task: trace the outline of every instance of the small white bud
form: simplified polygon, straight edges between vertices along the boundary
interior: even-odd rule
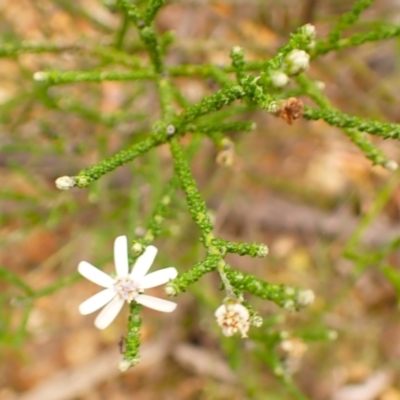
[[[48,77],[48,74],[46,72],[42,71],[38,71],[34,73],[33,78],[34,80],[39,82],[46,81]]]
[[[242,47],[238,46],[234,46],[231,51],[231,52],[233,55],[237,54],[241,54],[243,51]]]
[[[291,296],[294,295],[295,291],[295,289],[291,287],[286,287],[285,289],[285,293],[287,296]]]
[[[289,82],[289,77],[284,73],[280,71],[273,71],[271,74],[271,80],[274,87],[280,88],[286,86]]]
[[[303,290],[298,293],[297,300],[298,304],[302,307],[305,307],[313,303],[315,299],[315,295],[313,291],[311,290]]]
[[[137,243],[134,243],[132,247],[132,251],[136,254],[137,254],[141,253],[143,249],[143,245],[141,243],[135,242]]]
[[[167,135],[171,136],[172,135],[176,132],[176,130],[174,126],[175,125],[169,124],[166,129],[166,131]]]
[[[67,176],[63,176],[56,179],[55,183],[57,188],[61,190],[68,190],[76,186],[76,181],[74,177]]]
[[[304,71],[309,67],[310,55],[303,50],[295,49],[288,54],[285,60],[285,63],[287,68],[286,70],[289,75],[294,75]]]
[[[392,160],[388,160],[384,165],[384,167],[388,170],[393,172],[397,170],[398,168],[398,163],[396,161]]]
[[[131,364],[128,360],[124,359],[120,361],[118,365],[118,369],[122,372],[126,372],[131,366]]]
[[[165,293],[169,296],[176,296],[177,293],[175,289],[172,285],[167,283],[165,286]]]
[[[266,111],[272,114],[276,114],[279,110],[280,108],[277,102],[273,101],[274,102],[269,103],[267,107],[266,106]]]
[[[311,38],[315,38],[316,36],[316,29],[314,25],[310,24],[307,24],[302,27],[303,34]]]
[[[257,256],[261,258],[266,257],[269,251],[268,247],[265,245],[260,245],[259,248],[257,255]]]
[[[250,324],[253,326],[257,328],[262,326],[263,322],[263,321],[262,317],[258,315],[254,315],[250,320]]]
[[[283,304],[283,308],[288,311],[294,311],[295,309],[295,305],[293,301],[292,300],[288,300]]]

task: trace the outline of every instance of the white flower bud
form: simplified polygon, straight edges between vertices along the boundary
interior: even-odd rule
[[[175,132],[176,130],[174,125],[170,124],[169,124],[166,129],[166,131],[167,135],[172,136]]]
[[[286,70],[289,75],[294,75],[304,71],[309,67],[310,56],[303,50],[293,49],[288,55],[285,60]]]
[[[46,72],[42,71],[38,71],[34,73],[33,78],[35,81],[42,82],[47,80],[48,74]]]
[[[143,245],[141,243],[135,242],[137,243],[134,243],[132,247],[132,251],[136,254],[138,254],[142,252],[143,250]]]
[[[283,308],[288,311],[294,311],[295,309],[295,305],[293,301],[292,300],[288,300],[283,304]]]
[[[297,300],[298,304],[302,307],[305,307],[313,303],[315,299],[315,295],[313,291],[311,290],[303,290],[298,293]]]
[[[242,47],[238,46],[234,46],[231,51],[232,54],[234,55],[243,53],[243,51]]]
[[[280,71],[273,71],[271,74],[271,79],[273,86],[279,88],[283,87],[287,85],[289,81],[289,77],[284,73]]]
[[[167,283],[165,286],[165,293],[169,296],[176,296],[177,294],[177,293],[175,289],[172,285]]]
[[[388,170],[393,172],[397,170],[398,168],[398,163],[396,161],[392,160],[388,160],[384,165],[384,167]]]
[[[265,245],[260,245],[257,255],[257,256],[261,258],[266,257],[269,251],[268,247]]]
[[[254,315],[251,319],[250,322],[252,326],[257,327],[257,328],[262,326],[263,322],[263,318],[258,315]]]
[[[122,372],[126,372],[131,366],[131,364],[128,360],[124,359],[120,361],[118,365],[118,369]]]
[[[301,28],[304,35],[305,35],[311,38],[315,38],[316,36],[316,29],[314,25],[310,24],[306,24]]]
[[[57,188],[61,190],[68,190],[76,186],[76,181],[74,177],[67,176],[63,176],[56,179],[55,183]]]
[[[273,101],[274,102],[269,103],[266,109],[268,113],[274,114],[278,112],[280,108],[277,102]]]

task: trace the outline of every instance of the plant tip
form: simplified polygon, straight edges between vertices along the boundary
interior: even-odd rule
[[[68,190],[76,186],[76,181],[74,177],[67,176],[63,176],[56,179],[55,183],[57,188],[61,190]]]

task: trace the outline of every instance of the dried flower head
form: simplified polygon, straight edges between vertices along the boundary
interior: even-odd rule
[[[296,120],[302,117],[303,113],[303,109],[304,107],[303,103],[299,98],[292,97],[285,100],[281,105],[277,113],[278,116],[284,120],[290,125]]]
[[[247,337],[247,333],[249,329],[250,325],[250,316],[249,312],[246,307],[241,304],[237,302],[231,302],[227,301],[226,303],[222,305],[216,310],[215,314],[217,321],[218,325],[221,326],[224,335],[229,337],[234,335],[235,333],[240,332],[243,338]]]

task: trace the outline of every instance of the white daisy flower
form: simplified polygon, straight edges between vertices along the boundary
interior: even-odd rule
[[[116,277],[111,276],[85,261],[80,262],[78,268],[79,273],[89,280],[105,289],[96,294],[79,305],[79,312],[84,315],[92,313],[103,307],[104,307],[95,320],[95,326],[100,329],[105,329],[113,321],[120,311],[125,301],[128,303],[134,301],[144,306],[163,312],[170,312],[174,311],[177,305],[176,303],[166,300],[143,294],[145,289],[152,288],[166,283],[177,276],[177,270],[172,267],[166,268],[146,275],[150,268],[156,256],[158,249],[153,246],[148,246],[143,253],[136,261],[131,272],[129,272],[128,251],[128,244],[126,236],[120,236],[116,238],[114,245],[114,260],[116,271]]]

